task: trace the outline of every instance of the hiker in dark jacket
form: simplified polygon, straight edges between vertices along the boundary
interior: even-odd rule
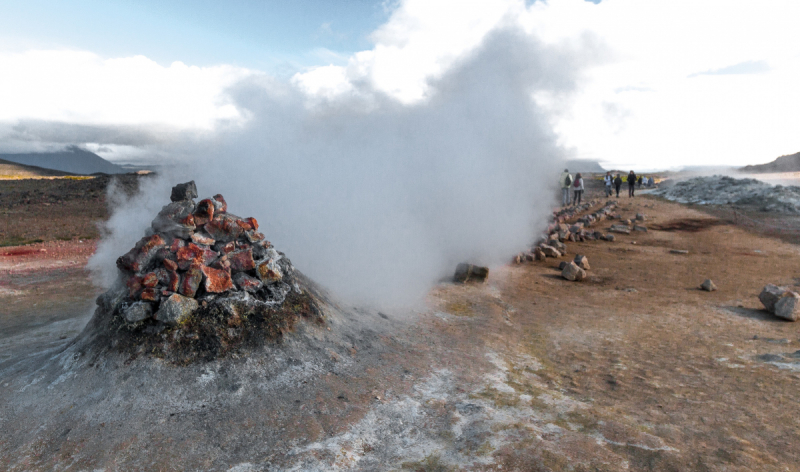
[[[614,184],[616,192],[616,196],[618,199],[619,195],[621,186],[623,182],[619,173],[617,173],[616,177],[614,180]]]
[[[634,197],[635,187],[637,181],[637,177],[633,170],[631,170],[627,178],[627,180],[629,188],[629,198]]]

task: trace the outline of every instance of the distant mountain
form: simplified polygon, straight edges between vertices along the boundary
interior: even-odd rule
[[[603,173],[607,171],[604,168],[600,166],[598,162],[593,160],[581,160],[577,159],[575,160],[570,160],[566,161],[565,166],[571,172],[596,173]]]
[[[0,159],[0,179],[30,178],[37,177],[50,177],[72,175],[65,172],[42,168],[34,166],[28,166]]]
[[[110,162],[91,152],[72,146],[61,152],[47,153],[5,154],[0,154],[0,159],[24,165],[56,170],[74,174],[87,174],[100,173],[113,174],[126,172],[123,168]]]
[[[742,172],[749,173],[769,173],[792,172],[800,172],[800,152],[794,154],[782,156],[769,163],[758,165],[749,165],[738,169]]]

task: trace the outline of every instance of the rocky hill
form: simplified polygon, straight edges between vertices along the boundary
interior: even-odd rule
[[[739,170],[746,173],[767,173],[790,172],[800,172],[800,152],[790,155],[786,155],[779,157],[773,161],[768,163],[757,165],[750,165],[743,167]]]
[[[106,160],[94,153],[72,146],[61,152],[45,153],[0,154],[0,159],[28,166],[33,166],[75,174],[83,174],[104,173],[109,174],[126,173],[123,168]]]
[[[14,179],[25,178],[48,177],[54,177],[70,175],[69,173],[65,172],[33,166],[25,165],[1,159],[0,160],[0,179]]]

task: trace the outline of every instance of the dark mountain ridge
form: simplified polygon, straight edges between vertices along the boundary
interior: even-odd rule
[[[768,173],[791,172],[796,172],[800,171],[800,152],[794,154],[781,156],[771,162],[758,165],[751,165],[745,166],[739,169],[741,172],[750,173]]]
[[[50,153],[0,154],[0,159],[24,165],[56,170],[73,174],[88,174],[99,173],[114,174],[126,172],[123,168],[106,160],[94,153],[82,149],[76,146],[71,146],[63,151]]]

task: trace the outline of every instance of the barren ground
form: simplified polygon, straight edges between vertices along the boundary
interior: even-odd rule
[[[62,398],[57,392],[70,382],[37,374],[35,352],[46,350],[41,359],[64,350],[85,320],[95,292],[81,268],[92,249],[73,240],[62,257],[48,258],[52,251],[0,257],[0,468],[10,470],[376,470],[726,470],[800,470],[799,404],[795,399],[800,371],[800,324],[777,320],[762,310],[756,295],[766,283],[794,286],[800,282],[798,245],[739,228],[696,209],[641,196],[620,199],[620,212],[627,217],[644,212],[650,232],[618,236],[615,242],[595,241],[568,244],[570,258],[577,253],[587,255],[592,267],[589,280],[579,284],[561,279],[554,268],[562,259],[493,268],[486,285],[440,285],[430,292],[428,306],[409,323],[394,321],[409,314],[374,314],[387,321],[373,337],[354,338],[349,349],[333,352],[322,362],[297,361],[297,380],[274,387],[283,374],[231,388],[231,375],[254,375],[248,362],[210,363],[185,397],[202,397],[189,407],[175,398],[171,408],[158,406],[136,417],[124,403],[138,404],[124,389],[139,393],[133,380],[106,385],[91,398]],[[38,388],[45,401],[38,412],[25,397]],[[180,378],[179,367],[159,366],[155,375]],[[705,293],[696,287],[710,277],[720,290]],[[125,366],[119,364],[114,372],[123,380]],[[149,401],[157,403],[158,393],[146,392]],[[686,249],[690,254],[670,254],[669,249]]]

